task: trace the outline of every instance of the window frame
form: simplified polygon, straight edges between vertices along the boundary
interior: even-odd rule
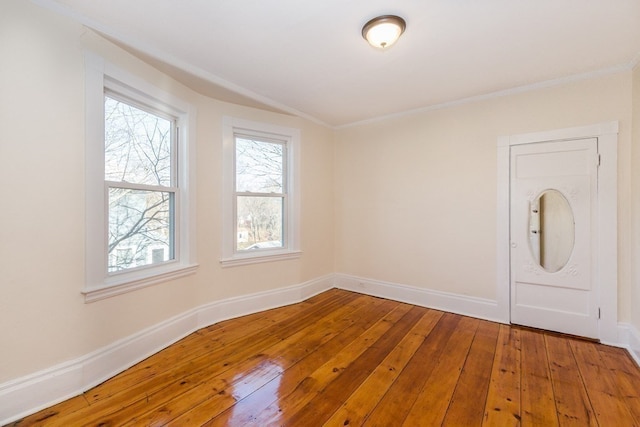
[[[171,220],[168,225],[170,230],[169,247],[169,259],[160,263],[154,263],[138,266],[128,267],[122,270],[109,271],[110,261],[107,257],[107,276],[114,276],[140,269],[155,267],[161,264],[176,261],[180,243],[176,236],[176,226],[179,222],[180,210],[175,208],[180,198],[180,187],[178,177],[178,161],[179,119],[164,109],[160,110],[142,103],[138,96],[134,99],[112,89],[113,84],[107,83],[104,90],[104,97],[127,105],[170,122],[170,177],[168,185],[154,184],[147,184],[138,182],[122,181],[115,181],[104,178],[107,201],[105,214],[107,218],[107,231],[109,226],[108,218],[110,213],[108,197],[111,189],[125,189],[156,193],[160,192],[170,194],[169,207]],[[106,151],[106,137],[103,141]]]
[[[82,290],[86,303],[110,297],[194,273],[197,268],[195,261],[195,149],[193,134],[188,130],[195,129],[195,108],[189,104],[116,66],[91,52],[85,52],[85,268],[85,282]],[[151,264],[108,273],[108,190],[112,182],[105,180],[104,97],[114,94],[118,99],[149,111],[175,119],[176,134],[175,151],[172,155],[172,167],[174,171],[174,240],[174,259],[157,264]]]
[[[299,258],[301,254],[300,245],[300,189],[299,170],[300,148],[300,129],[293,128],[257,122],[225,116],[223,122],[223,233],[221,266],[226,267]],[[239,194],[236,190],[236,147],[235,143],[236,135],[247,137],[266,142],[276,142],[284,144],[285,150],[283,173],[284,189],[283,199],[285,206],[282,213],[283,217],[283,247],[258,249],[254,251],[236,249],[237,229],[237,198]]]

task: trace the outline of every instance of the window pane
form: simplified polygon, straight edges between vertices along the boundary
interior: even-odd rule
[[[259,197],[237,196],[237,231],[236,246],[237,250],[249,250],[273,248],[283,248],[283,209],[284,199],[281,197]]]
[[[111,181],[121,181],[140,184],[171,186],[171,121],[122,102],[105,96],[105,179]]]
[[[243,192],[266,193],[284,193],[283,186],[284,144],[266,142],[236,137],[236,192]]]
[[[174,199],[174,194],[169,192],[147,191],[116,188],[109,188],[108,261],[108,271],[112,272],[166,261],[174,258],[172,247],[173,237],[172,222]]]

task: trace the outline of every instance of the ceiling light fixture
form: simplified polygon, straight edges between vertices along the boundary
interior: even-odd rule
[[[373,46],[377,48],[384,49],[389,47],[394,44],[406,28],[406,23],[404,19],[398,16],[392,15],[384,15],[372,19],[366,23],[362,29],[362,36]]]

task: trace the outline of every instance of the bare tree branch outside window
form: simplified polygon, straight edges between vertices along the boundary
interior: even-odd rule
[[[108,189],[108,271],[112,272],[169,260],[173,258],[173,209],[176,192],[172,170],[172,141],[173,121],[109,96],[105,96],[105,179]]]
[[[273,142],[246,137],[236,136],[236,195],[237,225],[238,235],[236,241],[236,250],[258,249],[283,247],[283,231],[284,215],[286,199],[285,162],[286,145],[282,142]]]

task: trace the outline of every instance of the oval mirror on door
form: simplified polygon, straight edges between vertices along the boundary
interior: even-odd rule
[[[568,262],[574,247],[575,239],[575,225],[573,213],[570,205],[566,198],[559,191],[553,189],[545,191],[530,204],[529,219],[529,241],[533,259],[546,271],[551,273],[560,271]]]

